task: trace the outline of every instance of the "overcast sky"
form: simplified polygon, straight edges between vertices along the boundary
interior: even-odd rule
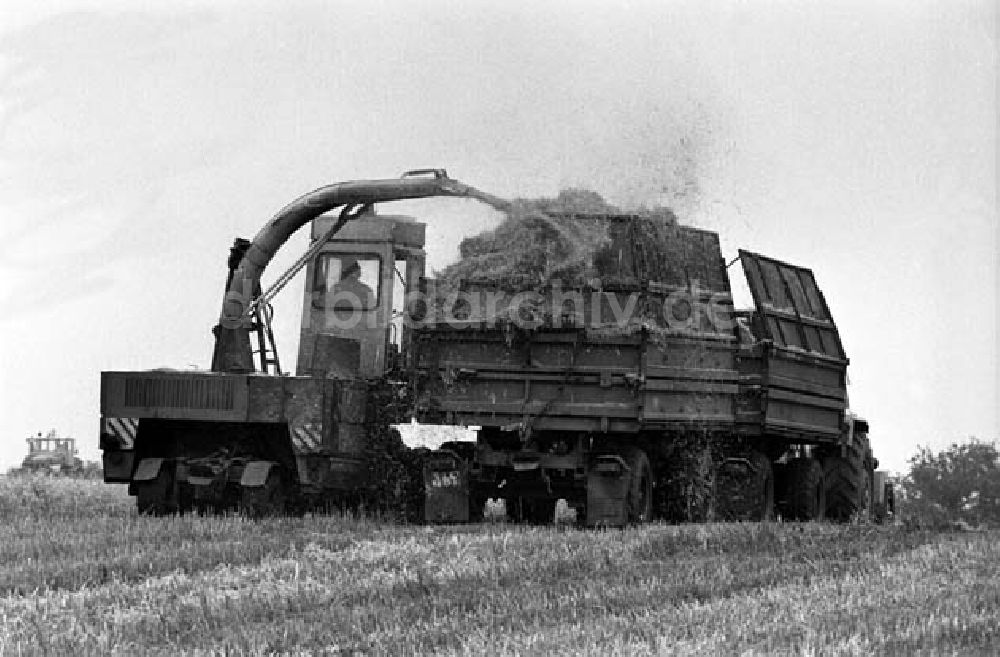
[[[870,420],[877,455],[888,468],[901,471],[917,444],[939,447],[971,435],[998,439],[997,290],[997,21],[993,2],[719,2],[709,9],[696,2],[538,2],[164,3],[161,10],[140,11],[123,2],[5,2],[0,19],[0,468],[17,464],[25,453],[25,436],[52,428],[80,439],[84,457],[97,459],[99,372],[105,369],[208,366],[231,240],[252,235],[276,210],[303,192],[340,180],[389,177],[418,167],[446,167],[452,176],[501,196],[553,196],[563,187],[590,187],[621,206],[668,203],[684,221],[719,231],[727,259],[742,247],[814,269],[850,355],[851,406]],[[459,240],[497,222],[494,213],[465,200],[408,202],[404,209],[428,221],[430,265],[440,268],[456,257]],[[298,278],[279,301],[278,341],[285,364],[294,363],[303,282]],[[306,246],[301,234],[281,252],[268,273],[276,277]]]

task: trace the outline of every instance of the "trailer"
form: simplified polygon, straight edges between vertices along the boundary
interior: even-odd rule
[[[593,257],[600,277],[576,287],[514,280],[468,279],[448,312],[416,330],[415,398],[420,421],[480,426],[476,445],[451,445],[435,454],[426,471],[428,521],[455,522],[481,518],[501,500],[508,513],[535,520],[552,520],[557,505],[570,506],[588,526],[644,522],[665,510],[708,505],[706,516],[761,521],[779,515],[792,519],[849,518],[870,507],[871,475],[877,464],[870,451],[867,423],[847,411],[847,358],[829,308],[811,270],[744,250],[738,254],[753,298],[753,309],[734,310],[728,273],[716,233],[691,227],[663,225],[637,214],[575,214],[572,220],[605,223],[612,242]],[[692,444],[707,461],[701,477],[690,477]]]

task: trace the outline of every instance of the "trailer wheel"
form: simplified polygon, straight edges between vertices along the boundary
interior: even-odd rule
[[[721,519],[731,521],[768,521],[773,519],[775,482],[772,464],[769,458],[760,451],[754,450],[745,456],[728,458],[722,465],[716,476],[716,513]]]
[[[241,487],[240,508],[245,515],[252,518],[258,518],[281,515],[285,513],[288,497],[288,493],[284,477],[280,468],[272,466],[263,485],[252,487]]]
[[[630,469],[631,475],[627,501],[628,515],[629,522],[639,524],[650,521],[652,516],[653,477],[649,460],[645,452],[640,449],[629,449],[625,455],[626,462]]]
[[[823,466],[826,489],[826,516],[831,519],[843,522],[848,521],[856,515],[863,515],[869,510],[871,497],[870,490],[871,484],[865,457],[868,446],[867,439],[859,443],[848,446],[846,456],[828,456],[823,461]]]
[[[826,491],[823,468],[817,460],[810,458],[797,458],[791,460],[786,467],[785,476],[785,484],[783,492],[784,505],[788,519],[806,521],[823,519],[826,509]]]

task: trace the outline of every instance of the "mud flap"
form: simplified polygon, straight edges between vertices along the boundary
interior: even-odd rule
[[[141,482],[142,481],[151,481],[157,478],[164,459],[158,457],[154,458],[145,458],[140,461],[132,478],[133,481]]]
[[[128,483],[132,478],[132,472],[135,461],[135,452],[130,450],[105,450],[102,455],[102,460],[103,478],[106,483]]]
[[[262,487],[266,482],[272,467],[274,467],[278,464],[270,461],[250,461],[244,468],[240,481],[240,486],[245,488],[248,487]]]
[[[425,464],[423,473],[425,489],[425,521],[435,523],[463,523],[469,521],[469,471],[468,464],[452,451],[441,451],[431,455]]]
[[[587,482],[587,494],[586,525],[591,526],[626,526],[628,518],[627,500],[630,481],[630,472],[623,459],[616,455],[599,456],[597,461],[588,473]]]
[[[164,515],[178,512],[177,485],[175,477],[175,460],[162,458],[148,458],[141,461],[136,471],[135,477],[130,487],[134,487],[136,498],[137,509],[140,514]]]

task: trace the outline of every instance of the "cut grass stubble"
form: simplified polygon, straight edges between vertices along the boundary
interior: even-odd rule
[[[136,518],[122,490],[89,482],[15,483],[46,488],[77,487],[76,506],[92,503],[91,513],[72,517],[47,507],[50,518],[25,505],[4,524],[0,578],[4,591],[0,653],[174,651],[225,648],[251,654],[333,648],[386,654],[439,652],[456,654],[546,652],[608,654],[805,651],[865,654],[874,650],[976,650],[997,642],[996,610],[1000,604],[1000,562],[995,534],[943,535],[884,527],[805,524],[650,526],[622,531],[583,531],[517,527],[399,527],[357,518],[326,516],[253,522],[237,517]]]

